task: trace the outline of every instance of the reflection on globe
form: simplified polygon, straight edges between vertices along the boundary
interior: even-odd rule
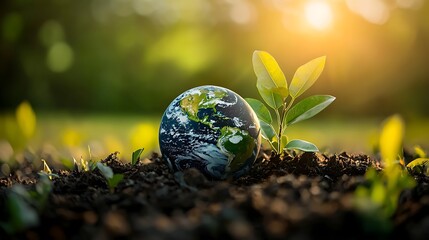
[[[159,139],[160,149],[164,159],[173,171],[180,171],[190,168],[195,168],[199,170],[210,179],[224,179],[230,177],[239,177],[248,170],[257,157],[261,142],[259,122],[256,115],[246,101],[237,94],[225,88],[214,86],[202,86],[188,90],[177,97],[167,108],[162,118],[159,133]]]

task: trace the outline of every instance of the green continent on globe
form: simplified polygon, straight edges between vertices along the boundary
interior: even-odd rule
[[[227,171],[231,171],[233,172],[241,168],[247,159],[248,159],[252,156],[254,148],[256,144],[254,139],[247,131],[234,127],[225,126],[221,130],[221,135],[217,141],[217,145],[228,157],[229,161],[227,167]]]
[[[208,120],[208,115],[201,119],[198,116],[198,111],[201,109],[213,109],[214,112],[216,112],[216,108],[215,108],[218,103],[223,97],[227,95],[227,92],[221,91],[220,90],[216,91],[211,91],[204,89],[202,89],[197,92],[189,95],[183,98],[180,102],[180,106],[183,111],[187,114],[189,119],[212,127],[212,124]]]

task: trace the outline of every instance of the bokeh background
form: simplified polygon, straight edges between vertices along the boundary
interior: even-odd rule
[[[124,159],[130,159],[130,153],[137,148],[146,147],[145,155],[157,150],[157,134],[159,121],[164,110],[177,95],[192,87],[208,84],[224,86],[246,97],[259,98],[252,66],[251,57],[254,50],[266,50],[276,58],[289,81],[298,67],[311,59],[324,55],[328,56],[326,66],[320,78],[307,94],[328,94],[336,96],[338,100],[316,118],[300,124],[289,131],[290,136],[310,140],[326,151],[373,151],[379,125],[384,118],[395,113],[401,114],[407,123],[406,143],[409,147],[418,144],[428,148],[429,132],[429,2],[424,0],[164,0],[47,0],[43,1],[3,0],[0,5],[0,160],[4,162],[29,158],[51,158],[66,159],[89,157],[88,146],[92,157],[103,158],[108,152],[119,151]]]

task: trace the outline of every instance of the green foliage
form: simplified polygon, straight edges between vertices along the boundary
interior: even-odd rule
[[[314,152],[318,151],[318,148],[313,144],[307,141],[301,140],[291,140],[285,145],[285,149],[289,149],[288,150],[292,149],[296,149],[307,152]]]
[[[334,101],[335,99],[334,97],[327,95],[316,95],[304,99],[299,102],[295,105],[287,112],[285,124],[290,125],[310,118],[316,115]]]
[[[27,201],[31,197],[22,185],[17,185],[12,188],[11,192],[7,195],[6,203],[7,211],[9,215],[8,221],[0,223],[0,225],[6,232],[10,233],[14,233],[30,227],[36,226],[39,224],[39,220],[37,212]]]
[[[140,157],[144,150],[144,148],[139,148],[141,149],[138,149],[132,153],[132,157],[131,164],[134,165],[139,161]]]
[[[262,51],[255,51],[253,55],[253,63],[254,71],[257,77],[257,88],[261,96],[267,105],[272,108],[275,113],[277,120],[277,129],[273,125],[273,120],[269,109],[263,103],[256,99],[248,98],[246,100],[255,112],[260,122],[262,137],[267,140],[274,151],[279,154],[288,149],[296,149],[309,152],[315,152],[319,150],[314,144],[301,140],[291,140],[289,143],[287,137],[284,132],[289,125],[308,119],[314,116],[324,109],[334,101],[335,97],[327,95],[317,95],[306,98],[293,105],[296,99],[313,85],[320,75],[324,68],[326,57],[319,57],[299,67],[296,72],[289,87],[285,76],[275,59],[269,53]]]
[[[102,175],[106,178],[110,191],[113,191],[116,187],[122,180],[124,176],[123,174],[114,174],[111,168],[110,167],[99,162],[96,165],[97,167],[100,171]]]
[[[52,173],[52,172],[50,168],[44,159],[40,160],[43,162],[43,170],[41,172],[47,175],[53,174]],[[52,176],[48,176],[49,179],[52,180]]]
[[[42,212],[46,205],[52,188],[52,184],[47,175],[41,174],[38,182],[36,185],[34,190],[27,191],[22,185],[14,185],[11,189],[7,196],[6,201],[8,216],[8,222],[1,222],[0,225],[3,229],[9,233],[13,233],[35,226],[39,224],[39,218],[38,213]]]
[[[92,158],[91,149],[89,145],[88,146],[88,154],[89,158],[90,159],[86,160],[81,156],[80,161],[80,169],[75,158],[73,158],[73,160],[75,168],[77,168],[78,171],[88,171],[93,170],[97,167],[96,163],[97,164]]]
[[[397,206],[399,196],[403,190],[414,187],[415,183],[414,179],[405,171],[400,164],[399,159],[402,149],[402,141],[404,133],[404,124],[402,120],[398,115],[394,115],[386,120],[382,128],[379,141],[382,164],[384,165],[384,169],[380,174],[374,169],[369,169],[365,175],[365,178],[368,184],[359,186],[355,192],[355,204],[358,210],[360,210],[365,218],[378,219],[377,221],[383,223],[384,229],[371,229],[375,231],[386,231],[390,230],[390,223],[389,218],[395,213]]]
[[[423,174],[427,176],[429,176],[429,158],[418,158],[414,160],[407,164],[407,168],[410,173],[419,174]]]

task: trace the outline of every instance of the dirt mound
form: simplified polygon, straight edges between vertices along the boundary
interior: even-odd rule
[[[53,185],[45,207],[39,211],[39,225],[11,234],[1,230],[0,239],[121,239],[253,239],[320,238],[320,237],[353,239],[372,238],[396,238],[419,239],[427,237],[429,233],[429,195],[428,178],[417,176],[418,184],[414,189],[403,192],[401,196],[398,209],[392,220],[394,229],[387,234],[377,230],[377,225],[363,218],[354,210],[352,202],[354,189],[360,184],[365,184],[364,175],[369,166],[382,171],[377,161],[365,155],[350,155],[346,153],[331,155],[308,153],[297,155],[290,153],[280,157],[266,151],[261,153],[249,173],[241,178],[215,182],[207,180],[198,170],[191,169],[184,172],[172,173],[159,155],[155,154],[145,163],[140,162],[133,166],[118,160],[116,154],[112,154],[102,161],[116,173],[124,174],[124,178],[112,192],[104,177],[98,170],[85,172],[53,170],[59,176],[52,179]],[[0,179],[0,222],[4,223],[11,220],[6,205],[7,194],[13,184],[19,183],[29,190],[34,189],[38,180],[35,168],[30,177],[22,178],[13,174],[7,178]]]

